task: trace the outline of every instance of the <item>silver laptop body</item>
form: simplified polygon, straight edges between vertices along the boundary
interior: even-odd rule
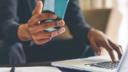
[[[64,68],[73,69],[84,71],[97,72],[128,72],[128,48],[123,55],[120,61],[118,62],[120,63],[114,64],[109,64],[111,60],[103,56],[97,56],[85,58],[74,59],[61,61],[56,61],[51,63],[51,65]]]

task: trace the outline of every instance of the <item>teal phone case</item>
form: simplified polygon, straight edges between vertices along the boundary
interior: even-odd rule
[[[58,17],[63,19],[64,18],[67,7],[69,0],[55,0],[55,13]]]
[[[58,18],[56,20],[59,20],[64,19],[65,14],[68,4],[69,0],[44,0],[44,5],[43,12],[46,13],[46,12],[55,14],[55,16],[56,14]],[[62,27],[51,27],[45,30],[43,31],[50,32],[55,31],[61,28]],[[49,21],[49,19],[44,21],[47,22],[55,21],[55,20],[51,20]]]
[[[69,0],[44,0],[44,6],[43,10],[46,11],[44,10],[54,12],[59,18],[63,19],[65,15],[66,10],[68,5]]]

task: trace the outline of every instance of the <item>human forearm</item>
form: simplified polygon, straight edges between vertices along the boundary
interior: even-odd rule
[[[69,3],[66,14],[65,19],[66,24],[67,24],[72,34],[75,38],[78,38],[84,41],[86,40],[87,42],[87,36],[85,39],[85,34],[87,34],[90,28],[90,27],[85,20],[85,19],[83,15],[79,5],[79,1],[77,0],[70,0]]]
[[[19,26],[18,21],[19,23],[17,15],[17,5],[18,1],[17,3],[18,0],[0,0],[0,4],[1,2],[0,7],[0,11],[1,9],[0,14],[0,26],[2,39],[7,40],[7,42],[13,43],[18,41],[17,34],[17,30]]]

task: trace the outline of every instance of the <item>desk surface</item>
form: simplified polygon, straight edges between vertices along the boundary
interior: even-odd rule
[[[25,67],[38,66],[51,66],[51,62],[49,61],[50,62],[46,62],[34,63],[27,63],[29,64],[16,65],[16,67]],[[84,71],[72,70],[71,69],[59,68],[62,72],[86,72]],[[11,67],[11,65],[0,65],[0,67]]]

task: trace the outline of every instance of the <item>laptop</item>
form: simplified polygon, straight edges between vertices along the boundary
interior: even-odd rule
[[[128,48],[123,55],[120,61],[118,61],[115,63],[111,63],[111,60],[103,56],[97,56],[85,58],[74,59],[61,61],[56,61],[51,63],[52,66],[60,67],[65,68],[79,70],[83,71],[96,72],[128,72]]]

